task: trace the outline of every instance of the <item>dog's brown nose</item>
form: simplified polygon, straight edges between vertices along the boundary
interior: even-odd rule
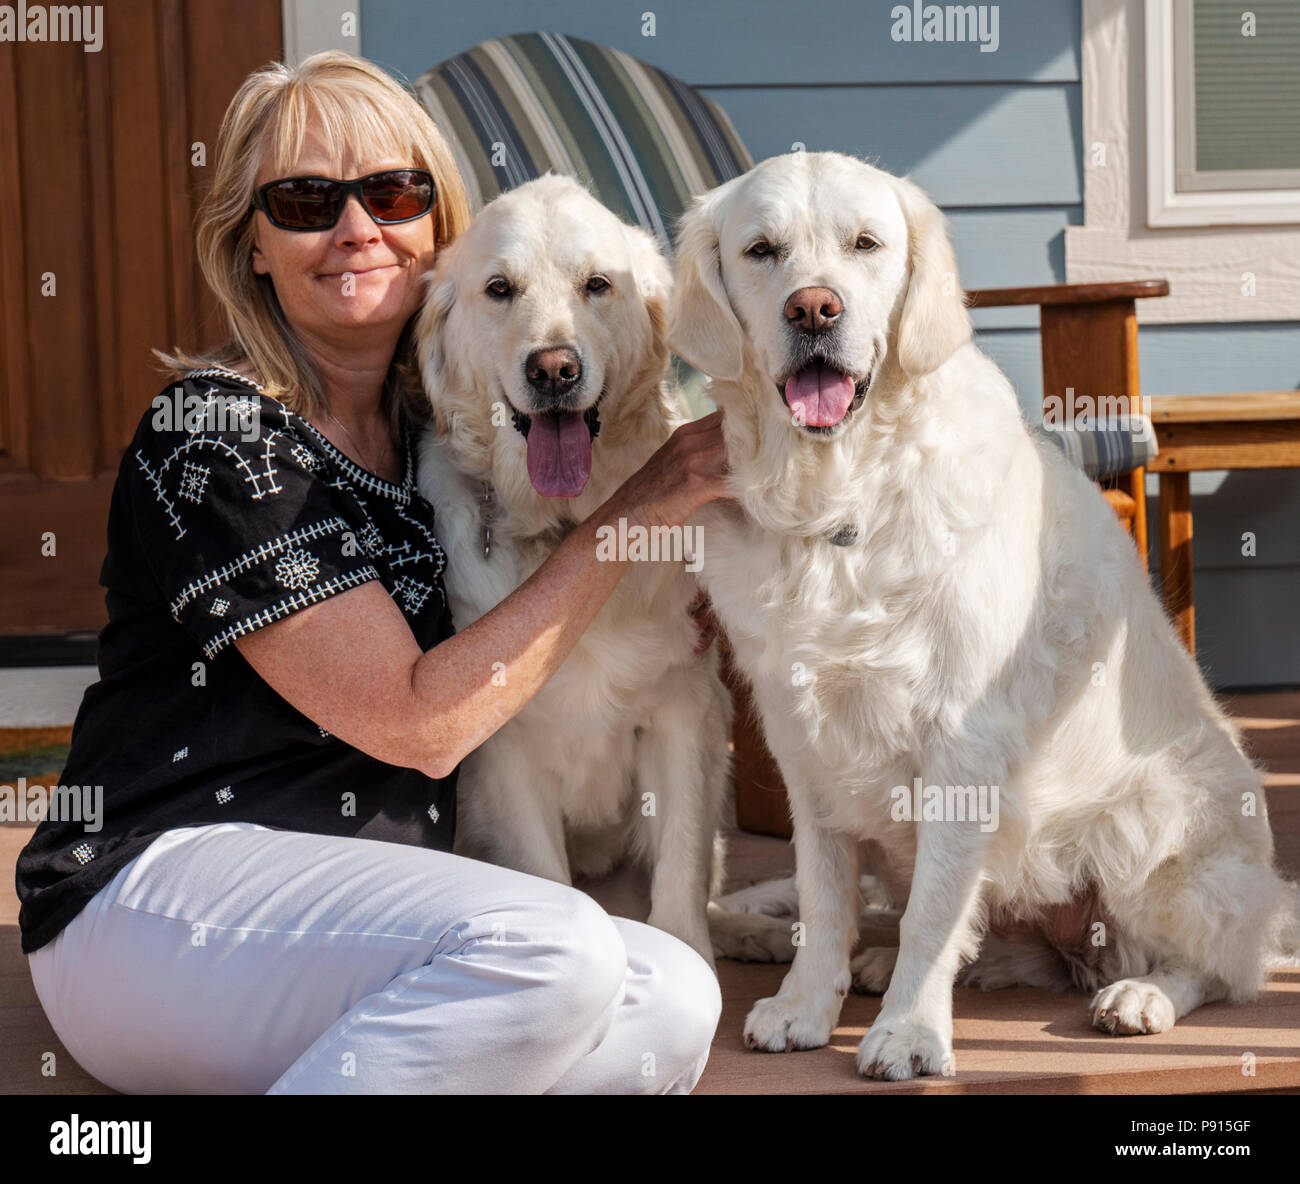
[[[582,373],[580,360],[576,351],[566,347],[561,347],[535,351],[529,355],[525,363],[525,376],[528,383],[540,393],[553,395],[566,392],[576,384]]]
[[[826,287],[804,287],[791,294],[784,307],[785,317],[792,327],[801,332],[813,334],[824,332],[833,327],[838,317],[843,311],[843,305],[838,295]]]

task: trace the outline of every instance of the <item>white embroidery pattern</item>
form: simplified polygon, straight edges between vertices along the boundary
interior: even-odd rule
[[[246,456],[253,448],[235,449],[227,433],[195,433],[169,455],[155,473],[141,453],[135,455],[179,539],[187,533],[176,508],[164,492],[163,477],[179,456],[182,460],[181,491],[187,500],[198,501],[206,491],[211,469],[189,459],[203,449],[239,471],[253,501],[282,492],[276,470],[277,449],[301,468],[319,474],[361,509],[365,519],[360,527],[340,516],[301,527],[252,548],[219,568],[204,573],[181,590],[168,608],[179,623],[183,609],[201,595],[234,586],[234,577],[279,555],[273,574],[292,594],[234,622],[202,646],[205,656],[212,659],[234,640],[304,607],[371,579],[385,579],[373,564],[321,582],[321,560],[301,544],[352,531],[367,556],[380,557],[393,569],[407,568],[391,589],[394,599],[412,615],[424,609],[435,586],[445,606],[445,594],[438,580],[447,563],[444,551],[427,524],[405,512],[415,496],[414,432],[410,425],[403,425],[402,450],[404,465],[401,485],[386,481],[357,466],[310,423],[273,398],[251,380],[220,366],[192,372],[186,378],[223,376],[261,393],[262,407],[251,397],[227,405],[239,412],[271,411],[283,417],[283,424],[268,430],[263,416],[260,455]],[[411,531],[398,546],[387,541],[370,514],[362,493],[380,495]],[[210,616],[226,616],[231,600],[217,594],[208,607]],[[430,578],[425,562],[436,567]],[[237,437],[235,443],[252,444]]]
[[[330,738],[332,734],[325,729],[324,730],[323,726],[318,725],[318,729],[322,738]]]
[[[361,488],[370,493],[379,494],[400,504],[405,504],[410,501],[413,467],[410,457],[409,441],[407,441],[405,468],[405,484],[401,486],[393,484],[375,476],[355,463],[306,419],[297,417],[325,451],[334,457],[336,467],[350,478],[343,487]]]
[[[95,854],[89,843],[84,842],[73,848],[71,853],[76,860],[83,865],[89,862],[94,858]]]
[[[220,436],[201,433],[189,437],[161,461],[158,471],[154,472],[142,451],[137,448],[135,457],[153,490],[157,501],[162,504],[179,541],[186,533],[174,504],[164,491],[163,478],[178,457],[182,457],[181,495],[196,503],[204,492],[211,469],[207,466],[193,465],[194,471],[202,470],[203,484],[196,489],[193,476],[187,484],[185,466],[191,465],[187,454],[193,450],[207,450],[225,454],[222,463],[228,463],[243,474],[242,481],[252,487],[251,498],[257,501],[268,495],[281,492],[282,488],[276,480],[277,470],[273,463],[276,443],[285,433],[277,429],[268,432],[264,439],[259,471],[228,441]]]
[[[309,591],[301,591],[240,620],[203,645],[203,653],[210,659],[215,658],[225,647],[238,638],[267,625],[293,612],[367,580],[380,578],[378,571],[370,565],[318,585]]]
[[[304,469],[315,472],[323,466],[323,460],[315,453],[302,444],[296,444],[292,450],[291,455]]]
[[[190,371],[184,377],[189,378],[195,378],[219,375],[234,379],[243,385],[254,389],[260,392],[264,389],[257,383],[243,375],[224,366],[217,365],[209,367]]]
[[[440,815],[435,804],[431,804],[428,809],[428,815],[435,824],[439,821]]]
[[[174,753],[173,758],[173,764],[187,757],[189,753],[188,746],[187,746]]]
[[[382,544],[380,550],[388,563],[395,567],[431,561],[436,563],[435,577],[444,570],[446,561],[444,551],[436,537],[424,523],[407,512],[406,503],[397,503],[392,510],[402,521],[410,526],[412,535],[421,537],[429,549],[423,550],[408,539],[396,546],[388,543],[375,531]],[[367,503],[346,479],[339,477],[330,482],[331,488],[350,492],[367,516],[367,532],[374,527]]]
[[[208,467],[186,460],[183,467],[178,491],[179,495],[196,504],[200,503],[204,494],[210,472]]]
[[[276,565],[275,574],[278,581],[286,587],[294,590],[305,588],[318,578],[320,570],[319,560],[304,549],[296,549],[286,553]]]
[[[347,523],[339,516],[301,528],[275,539],[269,540],[237,557],[229,563],[204,575],[184,588],[170,606],[171,615],[179,622],[181,609],[194,598],[219,585],[231,583],[232,578],[254,565],[262,562],[298,543],[347,530]]]
[[[412,532],[423,536],[432,551],[427,553],[416,550],[409,542],[404,544],[402,549],[404,553],[388,560],[395,566],[401,566],[405,564],[430,559],[436,562],[435,578],[442,573],[446,565],[445,554],[436,536],[418,519],[411,516],[404,507],[397,507],[396,512],[401,519],[412,527]]]
[[[216,791],[216,799],[219,804],[227,804],[233,799],[234,795],[229,785]]]
[[[419,612],[428,596],[433,590],[432,586],[403,575],[395,581],[394,590],[395,594],[400,597],[407,611],[413,613]]]
[[[277,469],[274,464],[277,445],[281,439],[291,439],[283,429],[274,428],[267,431],[261,440],[261,456],[247,457],[228,439],[219,434],[197,433],[178,445],[160,466],[160,474],[166,471],[177,458],[196,450],[206,450],[224,454],[225,461],[242,475],[242,482],[252,487],[250,498],[260,500],[267,495],[281,492],[282,488],[276,480]]]
[[[137,450],[135,454],[136,459],[153,489],[156,499],[165,507],[167,515],[176,533],[177,541],[187,533],[176,512],[175,506],[163,491],[160,475],[154,472],[141,451]]]
[[[368,520],[366,524],[357,534],[357,541],[367,554],[373,557],[383,554],[387,549],[387,545],[373,522]]]

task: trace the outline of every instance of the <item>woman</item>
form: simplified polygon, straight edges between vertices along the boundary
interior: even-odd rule
[[[38,828],[18,863],[22,939],[42,1005],[67,1049],[94,1077],[123,1092],[689,1092],[701,1073],[721,1006],[716,980],[698,954],[658,929],[612,917],[576,889],[451,855],[457,765],[545,684],[613,590],[625,565],[596,561],[596,529],[607,522],[677,525],[723,491],[724,455],[717,414],[684,426],[499,607],[454,635],[443,590],[434,512],[414,489],[413,439],[423,408],[409,365],[409,326],[435,253],[468,224],[466,195],[444,140],[413,98],[379,69],[342,53],[255,72],[232,101],[221,130],[214,181],[196,224],[200,264],[229,321],[230,346],[209,358],[170,358],[193,417],[178,424],[162,396],[145,416],[120,465],[103,574],[110,620],[100,637],[100,679],[83,698],[62,783],[104,787],[99,824],[51,817]]]

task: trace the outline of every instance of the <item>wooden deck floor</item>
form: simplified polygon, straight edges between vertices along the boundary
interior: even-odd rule
[[[745,1051],[741,1039],[743,1020],[755,1000],[775,992],[787,968],[721,963],[724,1010],[699,1093],[1118,1093],[1151,1094],[1300,1089],[1300,970],[1277,973],[1257,1003],[1235,1007],[1218,1004],[1200,1008],[1163,1036],[1107,1038],[1088,1027],[1085,997],[1019,989],[988,993],[959,989],[955,1005],[956,1077],[900,1083],[867,1082],[856,1074],[853,1053],[879,1009],[879,999],[850,995],[828,1048],[779,1056]],[[0,1094],[110,1093],[80,1069],[55,1037],[39,1007],[19,944],[12,882],[14,862],[32,828],[0,824],[0,869],[6,888],[0,895]],[[1267,771],[1265,783],[1281,868],[1290,879],[1300,877],[1300,691],[1223,697]],[[733,887],[793,869],[793,848],[781,840],[745,835],[733,840],[730,879]],[[41,1056],[49,1050],[58,1054],[59,1073],[55,1079],[41,1076]]]

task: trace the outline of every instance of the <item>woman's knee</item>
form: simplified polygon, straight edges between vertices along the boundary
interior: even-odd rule
[[[615,919],[623,937],[632,973],[637,976],[645,1014],[652,1018],[653,1030],[647,1043],[653,1047],[658,1063],[654,1072],[660,1081],[675,1082],[687,1075],[692,1087],[709,1052],[721,1016],[722,1000],[715,972],[695,950],[668,934],[640,923]]]
[[[589,896],[569,886],[548,883],[528,899],[489,908],[475,915],[461,931],[463,947],[477,947],[477,953],[501,951],[510,955],[511,973],[525,985],[537,988],[546,1005],[535,1010],[540,1024],[560,1035],[574,1028],[595,1025],[610,1013],[621,998],[628,970],[626,950],[621,935],[608,914]]]

